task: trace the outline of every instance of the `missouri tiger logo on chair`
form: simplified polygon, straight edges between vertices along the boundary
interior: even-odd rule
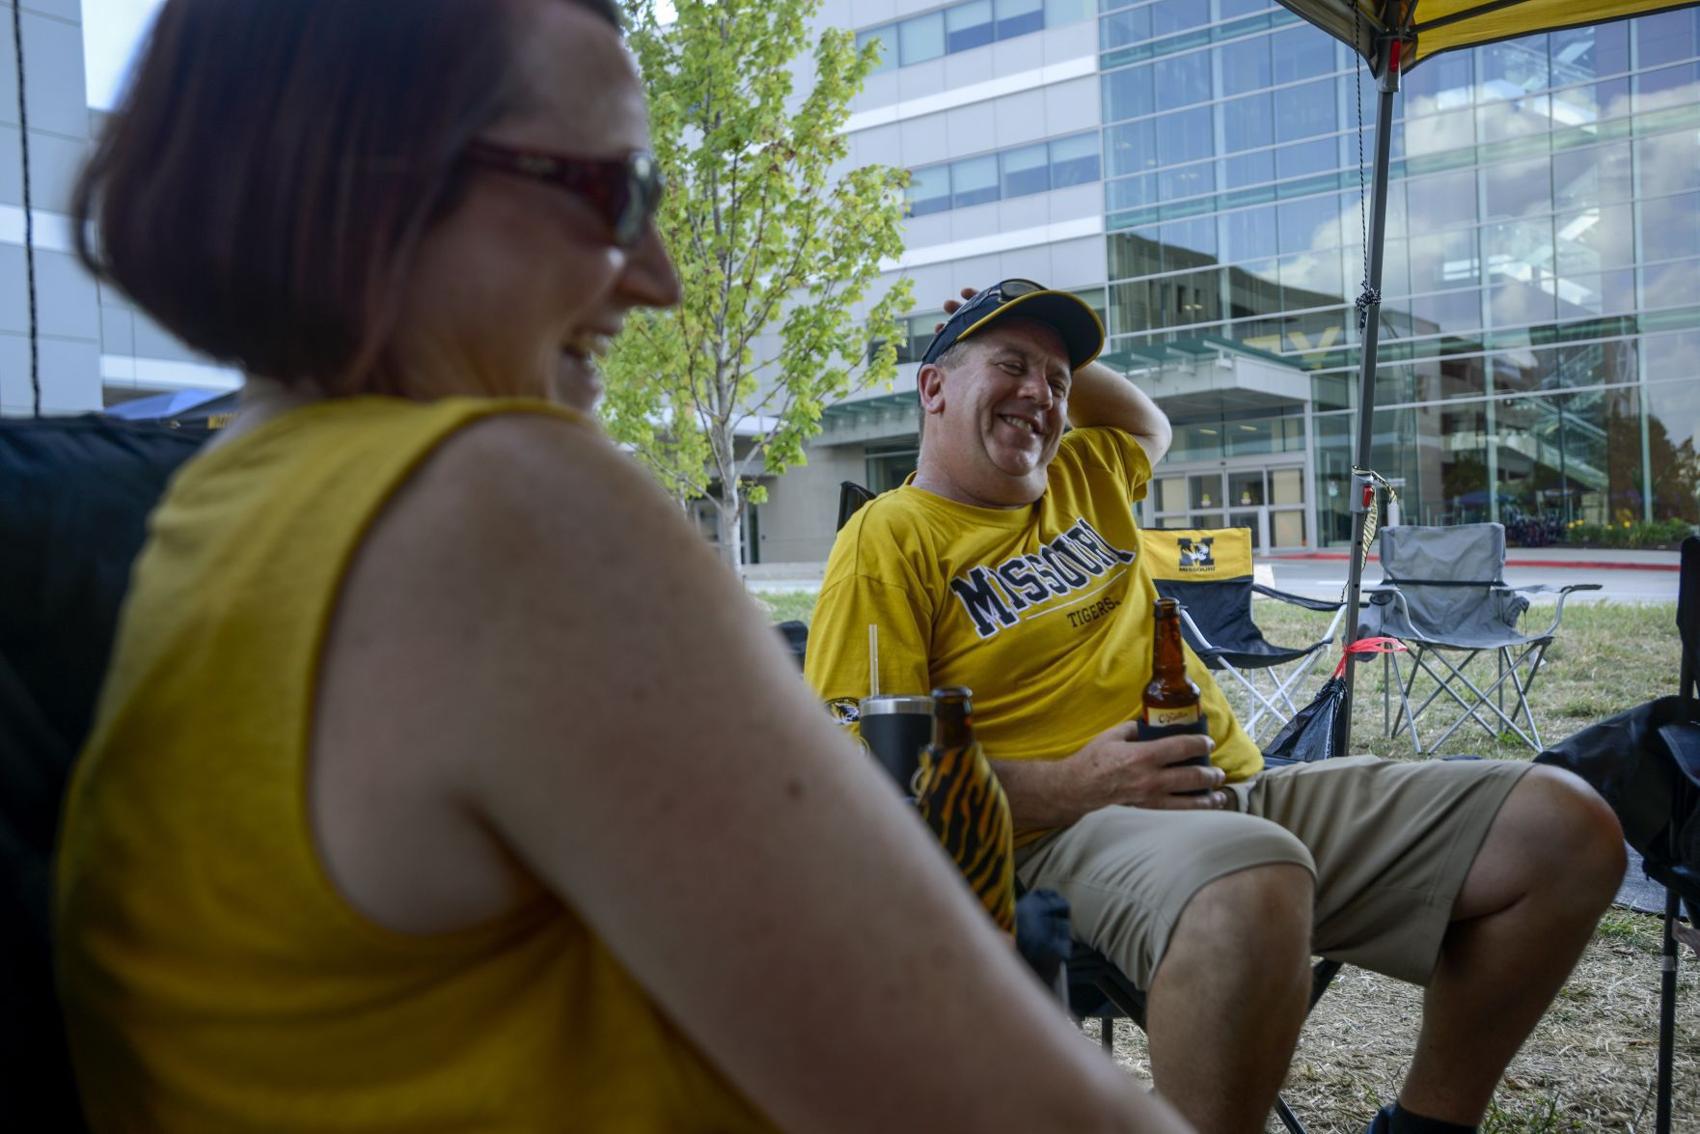
[[[1245,527],[1207,530],[1140,530],[1141,559],[1152,579],[1182,581],[1207,581],[1233,579],[1253,575],[1250,533]]]

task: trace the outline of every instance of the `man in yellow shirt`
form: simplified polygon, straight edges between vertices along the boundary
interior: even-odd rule
[[[806,676],[827,702],[848,704],[868,693],[867,625],[878,626],[879,688],[901,693],[959,684],[974,689],[976,730],[1007,791],[1017,826],[1018,872],[1025,887],[1058,889],[1072,905],[1076,935],[1115,960],[1149,995],[1148,1027],[1156,1085],[1202,1132],[1262,1130],[1304,1020],[1312,951],[1425,986],[1425,1015],[1415,1057],[1399,1099],[1376,1115],[1369,1129],[1397,1134],[1455,1134],[1480,1122],[1501,1073],[1568,974],[1622,876],[1622,839],[1612,812],[1580,780],[1550,768],[1494,761],[1409,764],[1358,757],[1268,771],[1205,667],[1188,651],[1188,673],[1201,688],[1210,733],[1137,742],[1135,727],[1150,669],[1154,587],[1140,564],[1134,508],[1172,437],[1166,417],[1136,386],[1094,361],[1103,346],[1102,324],[1079,298],[1016,279],[953,300],[916,376],[924,424],[917,472],[902,486],[865,505],[838,534],[811,629]],[[1208,767],[1179,763],[1208,753]]]

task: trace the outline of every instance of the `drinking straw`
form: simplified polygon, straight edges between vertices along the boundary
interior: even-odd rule
[[[877,696],[879,692],[878,649],[878,641],[877,624],[868,624],[869,655],[869,697]]]

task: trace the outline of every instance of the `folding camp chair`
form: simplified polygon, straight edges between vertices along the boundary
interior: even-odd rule
[[[1700,537],[1691,536],[1683,543],[1677,615],[1680,642],[1679,695],[1659,698],[1583,729],[1537,757],[1535,761],[1569,769],[1591,784],[1618,816],[1627,843],[1639,853],[1645,874],[1665,889],[1655,1129],[1660,1134],[1670,1134],[1678,940],[1700,950],[1696,914],[1700,909]],[[1683,907],[1687,909],[1688,927],[1677,923]]]
[[[875,493],[860,484],[847,480],[841,482],[840,487],[838,513],[835,531],[841,529],[861,506],[875,498]]]
[[[51,861],[62,795],[74,758],[90,725],[133,561],[144,540],[146,518],[178,466],[193,454],[206,433],[89,417],[0,420],[0,786],[0,1105],[12,1128],[74,1132],[84,1129],[52,977],[50,937]]]
[[[1255,742],[1261,728],[1272,733],[1299,711],[1293,697],[1337,633],[1344,611],[1344,603],[1294,595],[1254,581],[1249,530],[1237,528],[1206,530],[1143,529],[1140,534],[1141,559],[1160,596],[1177,599],[1182,605],[1183,628],[1190,647],[1210,669],[1228,674],[1251,698],[1250,709],[1240,722]],[[1302,647],[1282,647],[1268,642],[1252,617],[1252,596],[1260,595],[1310,610],[1334,613],[1324,637]]]
[[[1514,588],[1504,582],[1505,538],[1503,526],[1495,522],[1444,527],[1397,526],[1380,529],[1381,584],[1363,589],[1369,601],[1360,621],[1361,636],[1384,635],[1401,639],[1410,649],[1410,673],[1406,675],[1396,654],[1384,655],[1384,672],[1391,666],[1393,681],[1384,682],[1384,726],[1388,735],[1407,728],[1417,754],[1426,752],[1416,727],[1418,719],[1444,693],[1465,712],[1425,748],[1435,752],[1462,724],[1472,720],[1496,738],[1504,726],[1537,753],[1543,745],[1527,696],[1561,620],[1565,600],[1571,592],[1600,589],[1600,584],[1572,584],[1557,589],[1542,585]],[[1537,634],[1527,635],[1518,630],[1518,621],[1529,605],[1527,593],[1558,593],[1558,602],[1551,624]],[[1498,672],[1491,682],[1479,687],[1466,671],[1483,653],[1495,657]],[[1438,687],[1413,709],[1410,696],[1418,672],[1426,672]],[[1401,700],[1397,716],[1389,717],[1394,689]],[[1509,714],[1505,707],[1507,685],[1515,695]],[[1455,665],[1445,651],[1465,654]]]

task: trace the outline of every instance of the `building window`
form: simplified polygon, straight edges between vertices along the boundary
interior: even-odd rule
[[[986,155],[954,162],[950,167],[952,191],[951,202],[953,208],[962,208],[994,201],[1000,198],[997,155]]]
[[[1210,22],[1210,5],[1196,0],[1156,0],[1150,5],[1152,20],[1152,33],[1154,37],[1162,37],[1201,26]]]
[[[905,336],[897,343],[896,358],[897,363],[920,362],[935,333],[935,327],[942,319],[942,314],[912,316],[901,324],[905,329]]]
[[[907,66],[942,56],[945,52],[945,32],[942,12],[935,12],[903,21],[898,26],[901,65]]]
[[[1002,173],[1002,193],[1004,197],[1015,197],[1048,190],[1051,186],[1046,144],[1039,144],[1006,151],[999,156]]]
[[[1094,0],[969,0],[902,21],[857,31],[856,40],[858,48],[877,40],[884,49],[875,73],[901,66],[908,66],[1045,29],[1086,20],[1094,15]]]
[[[1270,94],[1259,93],[1223,102],[1222,107],[1225,149],[1230,153],[1267,146],[1274,142],[1273,121]]]
[[[1338,129],[1335,85],[1333,79],[1323,79],[1301,85],[1279,89],[1275,93],[1275,116],[1277,141],[1286,142],[1333,132]]]
[[[1157,60],[1153,66],[1153,79],[1158,110],[1174,109],[1208,101],[1211,97],[1211,79],[1210,54],[1204,51],[1187,54],[1170,56]]]
[[[972,2],[946,9],[944,14],[946,31],[945,46],[947,52],[954,53],[989,44],[994,41],[994,26],[992,10],[992,0],[972,0]]]
[[[1151,113],[1155,106],[1151,65],[1143,65],[1111,72],[1103,76],[1102,83],[1106,121],[1112,122],[1141,116]]]
[[[945,164],[911,170],[906,193],[909,215],[920,216],[951,208],[950,185],[950,167]]]
[[[1271,37],[1259,36],[1227,44],[1220,48],[1222,78],[1224,94],[1233,95],[1263,90],[1272,85],[1270,46]]]
[[[900,487],[908,476],[916,471],[919,452],[912,442],[897,445],[871,446],[865,451],[867,488],[877,494]]]
[[[1051,185],[1056,188],[1095,182],[1100,176],[1099,134],[1094,131],[1052,141],[1050,146]]]
[[[1306,25],[1279,32],[1267,38],[1274,63],[1273,79],[1277,85],[1313,79],[1335,72],[1336,66],[1333,38],[1316,28]]]
[[[1074,185],[1094,183],[1101,178],[1100,141],[1097,130],[1068,137],[913,170],[906,195],[911,216],[976,205]]]
[[[1046,14],[1043,0],[996,0],[996,38],[1000,40],[1012,38],[1041,30],[1046,24]]]
[[[1093,0],[1044,0],[1044,25],[1048,27],[1057,27],[1086,20],[1095,14],[1096,6]]]

